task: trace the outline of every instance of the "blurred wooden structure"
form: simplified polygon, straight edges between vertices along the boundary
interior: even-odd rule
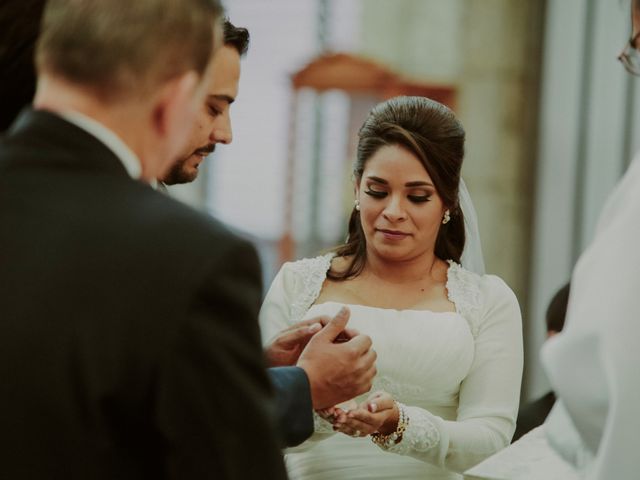
[[[296,152],[296,132],[299,90],[310,89],[319,94],[332,90],[342,91],[353,99],[364,97],[369,99],[367,109],[373,107],[376,103],[395,96],[405,95],[429,97],[454,109],[456,89],[452,86],[419,81],[405,77],[370,59],[347,53],[327,53],[314,59],[290,78],[293,91],[290,109],[290,121],[286,176],[284,232],[279,242],[279,255],[281,263],[295,258],[295,242],[293,232],[293,213]]]
[[[438,85],[416,81],[402,76],[382,65],[372,60],[347,53],[333,53],[318,57],[312,61],[299,71],[292,75],[292,86],[294,90],[309,88],[319,92],[336,89],[352,95],[359,93],[367,93],[378,97],[382,100],[400,95],[406,95],[425,96],[452,107],[454,102],[455,90],[452,86]]]

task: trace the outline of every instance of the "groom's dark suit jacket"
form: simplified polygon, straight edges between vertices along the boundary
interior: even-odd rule
[[[27,111],[0,144],[0,479],[205,479],[286,478],[274,430],[271,391],[264,365],[257,323],[261,287],[258,264],[254,249],[217,223],[128,177],[121,163],[107,147],[82,130],[50,113]]]
[[[269,369],[269,374],[276,392],[276,415],[282,438],[283,446],[289,447],[298,445],[311,436],[314,428],[312,402],[310,387],[306,373],[300,367],[279,367]]]

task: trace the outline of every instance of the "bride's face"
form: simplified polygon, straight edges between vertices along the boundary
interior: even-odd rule
[[[356,195],[360,205],[360,217],[367,244],[368,255],[375,255],[387,260],[411,260],[424,254],[433,252],[438,232],[446,209],[431,178],[418,158],[406,149],[394,145],[381,147],[366,163],[362,176],[356,187]]]

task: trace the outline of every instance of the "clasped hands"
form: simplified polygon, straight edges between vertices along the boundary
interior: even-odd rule
[[[354,400],[327,409],[317,410],[318,415],[333,424],[333,430],[354,437],[362,437],[376,433],[387,435],[396,431],[399,419],[399,411],[396,403],[391,395],[383,391],[379,391],[372,394],[363,402],[359,404]]]
[[[309,380],[313,408],[317,411],[332,408],[348,400],[368,392],[371,388],[372,380],[376,374],[375,361],[377,357],[369,337],[346,327],[350,313],[348,308],[343,307],[334,318],[318,317],[295,324],[277,334],[270,342],[265,351],[269,366],[274,367],[296,365],[305,371]]]

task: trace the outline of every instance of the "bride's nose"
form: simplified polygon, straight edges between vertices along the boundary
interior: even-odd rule
[[[407,218],[406,212],[403,206],[402,198],[398,196],[391,196],[382,213],[385,219],[391,222],[398,222],[402,221]]]

